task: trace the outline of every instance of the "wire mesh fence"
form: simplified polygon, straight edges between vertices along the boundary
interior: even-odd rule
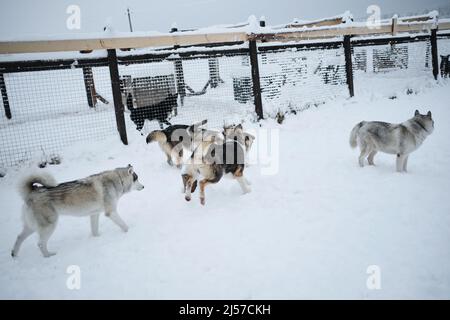
[[[312,48],[292,47],[286,49],[280,48],[273,51],[269,45],[260,47],[259,62],[264,111],[269,116],[273,116],[279,112],[297,112],[313,106],[317,106],[337,96],[348,96],[348,88],[346,83],[345,60],[343,45],[340,43],[331,45],[318,45]]]
[[[119,117],[125,117],[127,130],[138,130],[144,135],[151,131],[173,124],[191,124],[207,118],[209,128],[219,128],[225,124],[257,120],[253,87],[256,81],[260,84],[264,117],[274,117],[278,113],[297,112],[338,97],[349,97],[348,53],[342,40],[330,42],[276,44],[260,42],[255,53],[245,44],[236,49],[206,48],[190,51],[173,49],[144,53],[129,51],[113,58],[118,67],[119,90],[114,89],[110,58],[102,58],[56,61],[0,62],[0,89],[2,97],[0,119],[0,167],[7,167],[32,159],[49,163],[59,156],[62,149],[75,143],[103,139],[109,136],[117,136]],[[391,92],[414,88],[414,82],[433,78],[430,35],[413,38],[368,40],[354,39],[351,43],[352,73],[357,95],[361,93],[362,88]],[[438,38],[441,66],[442,71],[450,54],[450,36],[441,34]],[[259,75],[255,80],[254,60],[256,55]],[[390,86],[385,86],[388,77]]]
[[[421,88],[424,82],[433,79],[432,67],[431,46],[429,37],[422,37],[420,38],[412,39],[407,42],[393,39],[389,41],[382,39],[378,41],[353,43],[353,54],[352,54],[354,78],[356,94],[362,94],[368,90],[378,94],[392,98],[396,98],[397,93],[402,92],[406,94],[413,94]],[[390,85],[386,85],[388,79]],[[364,86],[358,86],[358,84],[364,84]]]
[[[133,127],[145,134],[152,130],[158,129],[171,124],[190,124],[208,118],[208,126],[213,127],[219,127],[226,123],[239,122],[254,110],[252,98],[241,100],[238,91],[241,89],[234,86],[236,79],[250,76],[250,70],[248,66],[242,65],[242,61],[246,60],[248,55],[244,53],[228,53],[230,54],[194,57],[196,56],[181,57],[176,55],[165,58],[152,59],[151,57],[142,58],[122,59],[119,63],[119,71],[121,79],[121,86],[122,100],[128,117],[134,123]]]
[[[56,161],[62,148],[79,141],[88,141],[105,137],[116,133],[114,110],[111,103],[112,99],[110,81],[108,69],[100,64],[93,64],[88,67],[92,72],[92,83],[89,88],[92,93],[91,100],[96,100],[95,104],[89,106],[82,68],[66,69],[55,66],[44,68],[39,66],[26,68],[26,71],[3,74],[7,97],[3,96],[2,103],[3,111],[7,100],[10,119],[5,115],[0,118],[0,130],[1,142],[0,165],[4,167],[14,165],[26,160],[35,159],[42,163]],[[102,100],[95,98],[100,96]]]

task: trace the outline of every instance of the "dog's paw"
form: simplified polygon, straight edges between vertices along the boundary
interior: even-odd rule
[[[57,252],[49,252],[43,255],[45,256],[43,257],[47,258],[51,257],[57,254],[55,253]]]
[[[189,196],[185,196],[185,200],[188,201],[192,200],[191,199],[191,197]]]
[[[205,205],[205,198],[200,198],[200,201],[201,205]]]
[[[127,226],[125,226],[121,228],[123,232],[127,233],[129,229],[129,227]]]
[[[98,232],[96,233],[92,233],[92,236],[95,237],[99,237],[100,235],[100,233]]]
[[[13,249],[11,252],[11,256],[12,258],[16,258],[17,256],[17,255]]]

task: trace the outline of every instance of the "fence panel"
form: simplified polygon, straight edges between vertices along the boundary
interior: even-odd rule
[[[353,68],[356,96],[368,93],[385,96],[391,98],[395,98],[398,93],[413,94],[418,92],[427,81],[433,81],[431,48],[429,36],[416,39],[412,38],[406,41],[387,41],[383,40],[379,42],[360,42],[356,41],[352,44],[353,48]],[[386,85],[387,81],[389,81],[389,85]]]
[[[0,62],[0,108],[0,167],[8,167],[31,159],[48,161],[65,147],[81,142],[102,139],[111,135],[118,136],[108,60],[97,54],[98,58],[90,59],[52,61],[48,60],[9,62]],[[256,121],[251,62],[249,47],[245,44],[237,48],[201,48],[194,50],[162,50],[144,54],[131,51],[121,52],[117,58],[120,81],[120,101],[124,106],[127,131],[139,129],[143,135],[153,130],[172,124],[188,124],[207,119],[209,128],[219,128],[225,123],[237,123],[243,121]],[[274,117],[279,112],[297,112],[338,97],[350,97],[347,82],[344,46],[342,40],[291,43],[287,44],[260,43],[256,46],[264,117]],[[426,83],[433,81],[430,35],[420,35],[412,37],[356,38],[351,39],[351,47],[355,95],[382,95],[394,99],[399,92],[410,94],[418,93]],[[450,56],[450,34],[437,34],[439,56]]]
[[[317,106],[338,96],[349,97],[349,92],[346,80],[344,48],[342,43],[335,43],[330,45],[323,45],[317,44],[312,47],[297,47],[293,46],[288,48],[276,47],[274,51],[269,47],[260,46],[259,61],[264,113],[271,117],[278,112],[297,112],[313,106]]]
[[[90,108],[87,97],[87,90],[82,68],[64,68],[56,66],[42,67],[43,66],[29,67],[25,71],[9,73],[4,73],[7,99],[11,112],[11,120],[2,114],[0,118],[0,166],[4,167],[14,165],[30,159],[47,160],[57,154],[63,148],[71,145],[76,142],[96,140],[117,134],[112,100],[110,80],[108,69],[99,64],[91,64],[94,81],[89,83],[91,97],[95,104]]]
[[[229,54],[190,56],[170,55],[165,58],[155,58],[147,57],[143,58],[123,59],[119,62],[119,70],[122,82],[122,93],[127,118],[133,122],[127,129],[139,129],[144,134],[169,124],[190,124],[208,118],[208,127],[213,128],[220,128],[225,123],[236,123],[247,117],[255,111],[252,99],[243,98],[241,87],[235,84],[243,78],[250,77],[250,69],[244,62],[249,59],[247,53],[231,53]]]

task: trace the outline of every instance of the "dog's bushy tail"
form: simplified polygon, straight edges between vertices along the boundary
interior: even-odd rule
[[[354,126],[354,127],[351,132],[349,141],[350,145],[352,148],[356,148],[357,144],[357,138],[358,132],[360,129],[365,123],[365,121],[363,121]]]
[[[33,174],[28,176],[21,181],[19,185],[19,192],[22,198],[25,200],[28,198],[29,194],[33,192],[36,189],[35,184],[39,184],[44,187],[53,187],[57,186],[57,182],[56,181],[50,174],[46,173],[40,173],[38,174]]]
[[[162,142],[167,142],[167,138],[165,134],[162,130],[155,130],[151,132],[147,135],[146,142],[147,144],[155,141]]]

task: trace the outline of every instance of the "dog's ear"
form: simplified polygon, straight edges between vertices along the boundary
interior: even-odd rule
[[[248,133],[245,133],[245,139],[247,140],[251,140],[251,141],[255,140],[255,136],[252,135]]]
[[[248,148],[249,147],[252,145],[255,138],[254,136],[247,133],[245,136],[245,144]]]
[[[242,124],[240,124],[236,126],[235,129],[236,130],[243,130]]]
[[[432,116],[432,115],[431,111],[428,111],[427,115],[430,119]]]
[[[420,115],[419,111],[416,109],[414,115],[415,116],[416,116]]]

